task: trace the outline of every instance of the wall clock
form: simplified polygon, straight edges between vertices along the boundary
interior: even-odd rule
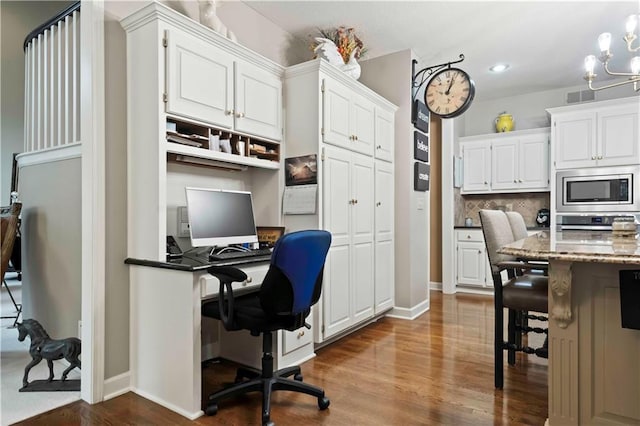
[[[475,93],[475,85],[467,73],[461,69],[449,67],[436,72],[427,83],[424,96],[425,104],[432,113],[443,118],[452,118],[461,114],[467,110],[473,100]]]

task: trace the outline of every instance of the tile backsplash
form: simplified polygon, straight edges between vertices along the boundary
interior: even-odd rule
[[[457,190],[454,199],[456,208],[455,223],[456,226],[464,226],[464,220],[468,217],[472,219],[474,226],[479,226],[479,211],[482,209],[501,209],[507,211],[516,211],[522,214],[527,226],[536,226],[535,218],[539,209],[550,207],[550,194],[546,192],[502,194],[459,195],[459,190]]]

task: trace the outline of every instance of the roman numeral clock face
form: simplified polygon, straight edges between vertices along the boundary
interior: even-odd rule
[[[434,114],[444,118],[453,118],[463,113],[470,105],[475,93],[475,86],[473,82],[465,71],[455,68],[448,68],[435,73],[428,82],[425,91],[425,103],[428,109]]]

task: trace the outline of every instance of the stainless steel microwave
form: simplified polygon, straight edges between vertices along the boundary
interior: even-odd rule
[[[556,175],[556,211],[564,212],[640,212],[640,166],[624,166],[623,167],[589,168],[575,170],[559,171]]]

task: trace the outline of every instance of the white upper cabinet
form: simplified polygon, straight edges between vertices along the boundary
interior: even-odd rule
[[[640,100],[636,97],[575,106],[548,109],[552,116],[553,133],[552,138],[555,154],[555,168],[559,169],[640,164],[640,144],[639,140],[640,132]]]
[[[463,156],[463,182],[462,193],[514,192],[549,191],[549,135],[548,128],[505,133],[462,138],[460,143]]]
[[[167,88],[166,107],[166,112],[197,120],[230,129],[233,127],[233,80],[234,60],[233,56],[199,38],[177,31],[167,31],[167,71],[166,84]]]
[[[239,60],[236,56],[201,38],[176,30],[167,30],[166,35],[166,67],[167,71],[166,86],[166,112],[172,114],[211,124],[218,127],[274,140],[282,140],[282,82],[280,77],[245,61]]]
[[[382,160],[392,162],[394,158],[394,113],[388,110],[376,107],[375,122],[375,158]]]
[[[324,142],[339,146],[368,155],[373,155],[375,132],[375,106],[373,102],[356,93],[351,89],[339,82],[331,79],[324,79],[323,138]]]

